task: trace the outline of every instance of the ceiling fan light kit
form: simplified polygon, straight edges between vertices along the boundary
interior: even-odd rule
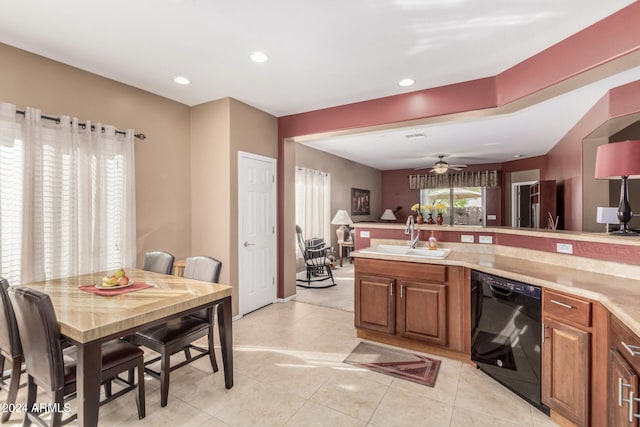
[[[443,160],[444,156],[445,155],[439,155],[438,157],[439,159],[435,164],[433,168],[429,172],[434,172],[438,174],[442,174],[446,173],[450,169],[456,170],[458,171],[462,169],[463,168],[467,167],[467,165],[451,165]]]

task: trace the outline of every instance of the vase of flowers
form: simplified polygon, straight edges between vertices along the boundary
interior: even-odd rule
[[[434,208],[438,211],[437,215],[436,220],[437,225],[443,225],[444,220],[443,215],[443,213],[446,209],[447,207],[448,206],[441,201],[438,201],[434,206]]]
[[[434,220],[431,212],[428,213],[427,224],[431,225],[435,223],[435,221]]]
[[[416,223],[421,224],[425,223],[424,222],[424,218],[422,213],[422,209],[424,209],[424,206],[421,206],[418,202],[411,207],[411,211],[416,212],[417,216],[416,217]]]

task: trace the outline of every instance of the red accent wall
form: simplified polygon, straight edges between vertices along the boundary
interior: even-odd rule
[[[412,205],[419,202],[419,190],[409,190],[408,175],[416,173],[416,171],[408,169],[396,170],[382,171],[382,204],[383,208],[388,208],[395,209],[400,206],[402,208],[395,214],[399,221],[404,222],[412,213],[410,209]]]
[[[278,118],[279,132],[281,139],[324,132],[359,128],[405,121],[468,111],[475,111],[496,106],[494,78],[492,77],[408,93],[291,115]]]
[[[553,85],[605,63],[640,49],[640,31],[638,31],[638,24],[640,17],[640,1],[634,3],[587,28],[525,60],[496,76],[497,97],[498,105],[504,105]]]
[[[582,198],[583,192],[582,177],[583,173],[594,173],[594,171],[582,171],[582,160],[583,140],[599,127],[604,126],[611,120],[628,115],[640,112],[640,80],[613,89],[596,103],[588,112],[547,155],[547,169],[545,175],[541,175],[541,179],[555,179],[560,193],[560,198],[564,200],[564,229],[578,231],[582,230]]]
[[[640,2],[635,2],[618,12],[528,59],[496,76],[398,95],[281,117],[278,120],[279,141],[278,186],[278,208],[281,212],[284,207],[284,185],[281,181],[283,174],[284,139],[318,133],[360,128],[438,116],[460,112],[468,112],[505,105],[528,95],[534,94],[577,75],[640,50],[640,32],[637,27],[640,14]],[[563,196],[565,200],[565,229],[578,230],[582,224],[580,208],[582,202],[581,167],[581,149],[573,151],[585,134],[577,130],[572,130],[573,135],[556,146],[549,154],[544,179],[554,179],[563,185]],[[282,221],[283,215],[279,215],[279,264],[282,271],[285,236],[283,232]],[[284,279],[279,277],[279,296],[283,297]],[[623,107],[620,100],[619,109],[630,110]],[[394,202],[392,197],[385,204]]]

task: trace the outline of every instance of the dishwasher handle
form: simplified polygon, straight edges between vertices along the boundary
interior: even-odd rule
[[[500,287],[498,287],[492,284],[489,284],[489,288],[494,292],[497,294],[507,297],[511,296],[514,292],[512,290]]]

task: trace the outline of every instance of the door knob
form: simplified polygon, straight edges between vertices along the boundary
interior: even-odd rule
[[[245,247],[252,246],[256,245],[254,243],[250,243],[246,241],[245,241],[243,245]]]

